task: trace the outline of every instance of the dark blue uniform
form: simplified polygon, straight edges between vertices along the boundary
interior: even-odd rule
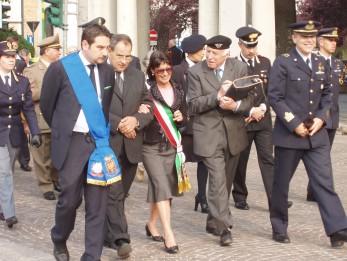
[[[327,64],[327,72],[330,82],[330,87],[332,98],[332,104],[329,111],[328,117],[326,121],[326,128],[329,136],[330,148],[332,147],[336,132],[339,125],[339,105],[338,103],[339,93],[344,77],[344,65],[342,61],[332,56],[331,57],[331,63],[326,62]],[[307,189],[307,201],[315,201],[311,187],[309,182]],[[322,56],[323,60],[325,58]]]
[[[273,140],[275,147],[275,157],[274,180],[271,200],[270,217],[274,234],[287,234],[288,212],[287,203],[289,184],[301,158],[303,161],[311,183],[314,196],[318,203],[326,234],[330,235],[347,227],[347,221],[345,213],[338,196],[334,191],[331,173],[330,145],[327,131],[324,127],[311,137],[302,138],[295,134],[294,129],[306,119],[318,117],[326,122],[331,105],[331,90],[326,72],[327,68],[324,59],[314,54],[311,55],[312,70],[306,63],[294,47],[290,53],[279,57],[275,60],[270,74],[268,95],[270,104],[276,113],[276,120],[273,133]]]
[[[10,142],[11,142],[12,147],[19,147],[21,140],[21,134],[23,130],[20,113],[23,112],[29,126],[32,135],[36,135],[40,133],[38,126],[31,93],[30,86],[28,79],[22,76],[12,74],[10,88],[4,85],[4,83],[0,78],[0,146],[4,146]]]
[[[259,74],[264,80],[263,88],[254,88],[257,96],[254,107],[258,107],[261,104],[265,104],[267,109],[263,119],[259,122],[255,121],[250,122],[247,126],[247,131],[249,144],[245,150],[241,152],[239,161],[236,172],[235,178],[233,184],[233,189],[232,194],[236,205],[238,203],[248,204],[246,202],[248,194],[246,183],[247,166],[252,145],[254,140],[256,146],[258,161],[268,201],[270,202],[273,179],[273,168],[274,162],[273,155],[272,132],[272,123],[270,109],[267,97],[267,91],[268,83],[267,85],[268,76],[271,66],[270,60],[268,58],[258,55],[254,60],[254,66],[248,66],[248,74],[250,75]],[[248,64],[240,54],[239,59]],[[248,112],[246,116],[250,116]]]
[[[332,95],[332,105],[329,111],[329,116],[326,122],[326,127],[328,131],[329,138],[331,146],[332,146],[336,131],[339,125],[339,108],[338,99],[341,86],[343,84],[344,76],[344,70],[345,66],[343,62],[335,57],[331,56],[331,61],[330,68],[328,68],[328,71],[330,79],[330,87]]]

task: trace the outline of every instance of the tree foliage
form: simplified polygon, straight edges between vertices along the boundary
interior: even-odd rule
[[[150,0],[150,13],[151,21],[150,26],[155,29],[158,33],[158,49],[162,50],[166,50],[168,40],[176,37],[180,38],[181,34],[186,28],[191,27],[195,27],[198,23],[198,0]]]
[[[18,34],[13,28],[9,28],[11,29],[0,29],[0,41],[4,41],[10,36],[17,36],[19,39],[19,45],[18,50],[25,48],[29,50],[32,56],[32,58],[35,54],[35,50],[33,46],[29,43],[27,42],[23,36]]]
[[[338,27],[341,31],[342,35],[347,35],[347,1],[345,0],[299,0],[297,6],[298,14],[298,18],[304,20],[312,19],[321,22],[324,27]]]

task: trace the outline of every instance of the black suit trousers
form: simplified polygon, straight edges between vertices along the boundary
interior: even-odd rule
[[[126,153],[121,153],[118,159],[122,169],[122,181],[111,185],[110,190],[108,195],[107,212],[105,227],[105,241],[109,243],[113,242],[113,243],[119,239],[123,239],[130,242],[130,236],[128,233],[128,227],[124,207],[126,198],[130,189],[135,176],[138,163],[134,164],[130,162],[125,154]]]
[[[249,144],[245,150],[241,152],[239,161],[236,173],[233,184],[233,189],[232,193],[235,202],[247,201],[248,192],[246,184],[246,180],[247,166],[252,145],[253,141],[254,141],[256,147],[258,162],[260,169],[263,181],[264,186],[268,200],[270,202],[272,188],[273,178],[273,171],[274,161],[273,154],[272,135],[272,131],[269,129],[261,129],[263,130],[249,131],[247,132],[248,136]]]
[[[59,196],[56,208],[55,220],[55,224],[51,231],[51,235],[52,239],[55,244],[65,244],[71,232],[73,231],[76,217],[76,212],[82,201],[82,197],[84,192],[85,206],[85,251],[81,259],[84,261],[93,261],[100,260],[103,246],[105,217],[106,213],[108,187],[99,186],[86,184],[86,178],[88,159],[95,147],[90,137],[79,133],[73,133],[68,153],[65,161],[58,174],[60,183],[62,190]]]
[[[287,233],[288,221],[288,193],[290,181],[298,165],[300,160],[303,160],[312,188],[313,194],[318,204],[325,231],[328,236],[337,231],[347,228],[347,220],[344,209],[338,196],[334,190],[331,172],[332,170],[330,156],[330,144],[306,150],[300,149],[291,149],[280,147],[275,147],[275,155],[274,180],[271,201],[270,216],[273,232],[278,233]]]

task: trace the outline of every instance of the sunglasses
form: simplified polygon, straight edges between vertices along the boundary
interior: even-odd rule
[[[172,73],[172,67],[166,67],[168,68],[159,69],[155,69],[155,73],[158,74],[164,74],[164,72],[167,72],[168,74]]]

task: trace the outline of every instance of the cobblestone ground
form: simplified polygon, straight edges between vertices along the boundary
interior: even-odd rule
[[[231,247],[219,247],[218,238],[204,233],[206,214],[193,211],[194,198],[196,187],[195,164],[189,164],[190,176],[193,186],[192,191],[173,201],[172,216],[172,223],[180,250],[179,255],[170,255],[165,253],[162,244],[151,241],[146,238],[144,228],[148,217],[149,209],[145,200],[147,189],[146,179],[142,182],[134,182],[130,196],[127,201],[126,208],[133,250],[130,260],[298,260],[347,260],[347,244],[344,248],[336,250],[330,248],[329,240],[325,235],[316,204],[305,202],[307,176],[301,164],[291,184],[290,198],[295,203],[289,211],[290,216],[289,234],[292,240],[291,244],[278,244],[271,240],[271,230],[266,202],[266,198],[261,179],[254,150],[252,150],[249,167],[248,179],[250,211],[244,211],[235,209],[231,200],[230,205],[234,220],[233,237],[234,242]],[[56,201],[45,201],[38,190],[33,172],[29,173],[20,171],[17,167],[15,175],[15,191],[16,207],[19,223],[10,231],[4,223],[0,224],[0,261],[19,261],[26,260],[45,261],[54,260],[52,253],[52,245],[50,239],[50,228],[52,227]],[[347,136],[337,135],[332,154],[336,189],[340,196],[345,208],[347,208],[347,180],[346,176],[347,164]],[[79,260],[80,256],[83,251],[84,223],[84,212],[82,206],[78,212],[76,226],[68,242],[68,247],[73,260]],[[116,250],[104,249],[102,261],[117,260]]]

